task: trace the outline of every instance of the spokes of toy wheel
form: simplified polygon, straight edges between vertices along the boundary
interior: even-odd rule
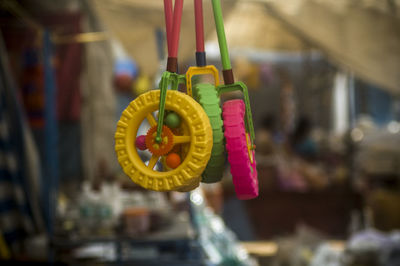
[[[160,158],[162,156],[158,156],[153,154],[149,161],[148,165],[146,166],[150,169],[153,170],[156,164]]]
[[[160,158],[164,158],[163,160],[170,169],[173,169],[179,166],[181,162],[181,155],[180,155],[174,151],[180,150],[174,147],[177,145],[185,145],[190,143],[191,139],[191,135],[179,135],[181,130],[178,129],[183,126],[179,116],[174,112],[169,111],[165,119],[162,120],[166,123],[162,126],[162,131],[160,136],[161,140],[159,143],[156,138],[157,134],[158,123],[155,119],[152,113],[146,114],[146,120],[151,126],[146,135],[141,135],[136,138],[136,148],[140,150],[148,150],[152,155],[146,166],[150,169],[153,170]]]
[[[150,127],[156,126],[157,124],[156,120],[155,119],[152,114],[153,113],[149,113],[146,117],[148,124],[149,122]]]
[[[174,134],[174,143],[176,144],[180,144],[189,143],[191,139],[191,137],[189,136],[175,136]]]
[[[186,136],[174,135],[174,142],[175,144],[184,143],[190,142],[190,136]],[[146,119],[150,126],[151,127],[157,126],[157,122],[154,117],[150,112],[147,116],[146,114]]]

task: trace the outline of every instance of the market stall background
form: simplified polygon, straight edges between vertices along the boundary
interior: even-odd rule
[[[331,256],[338,260],[349,255],[355,261],[396,261],[398,234],[391,231],[400,228],[399,180],[400,84],[400,2],[396,0],[325,1],[313,0],[222,0],[227,36],[236,79],[244,81],[249,87],[256,130],[257,160],[260,179],[260,198],[245,202],[238,201],[234,195],[228,169],[221,184],[206,186],[189,194],[166,195],[141,191],[122,172],[117,163],[112,142],[116,122],[121,112],[131,100],[147,90],[156,89],[160,75],[165,67],[166,47],[164,29],[163,3],[159,0],[104,0],[12,1],[0,2],[1,53],[0,150],[0,190],[4,192],[0,200],[0,253],[2,260],[18,253],[42,259],[43,253],[31,254],[38,247],[48,247],[50,260],[58,259],[68,263],[88,257],[102,261],[129,260],[142,263],[157,256],[170,263],[196,263],[206,258],[215,265],[234,261],[248,266],[255,262],[236,240],[256,241],[245,244],[249,252],[260,249],[268,252],[254,251],[261,265],[270,265],[272,257],[276,265],[299,262],[312,265],[327,265],[323,260]],[[192,3],[185,0],[179,54],[179,66],[181,73],[187,66],[194,65],[195,35]],[[217,40],[210,1],[204,1],[206,49],[208,62],[220,67]],[[120,69],[130,72],[128,76],[118,76]],[[367,247],[363,246],[364,241],[374,243]],[[27,238],[27,247],[20,244]]]
[[[366,0],[354,2],[348,1],[327,1],[305,0],[277,1],[245,0],[243,1],[222,1],[223,5],[227,31],[227,39],[232,49],[245,48],[279,51],[299,51],[317,48],[325,53],[329,59],[366,80],[392,92],[398,94],[400,80],[397,74],[400,68],[399,51],[400,42],[398,34],[399,24],[399,1],[372,1]],[[157,62],[154,29],[163,27],[162,2],[154,0],[150,1],[122,1],[114,0],[100,1],[92,0],[93,4],[104,22],[118,39],[125,45],[127,50],[150,75],[157,70],[157,64],[150,65],[150,62]],[[184,10],[180,58],[184,61],[191,56],[191,47],[194,47],[194,32],[192,28],[193,10],[190,2],[186,2]],[[216,42],[216,34],[212,33],[211,4],[205,1],[205,31],[210,40]],[[147,60],[147,54],[154,60]],[[145,53],[139,53],[138,51],[150,51]]]

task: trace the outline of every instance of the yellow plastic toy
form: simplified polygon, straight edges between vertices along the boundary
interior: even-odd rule
[[[209,74],[213,75],[214,79],[214,84],[216,88],[219,84],[219,74],[217,69],[212,65],[207,65],[205,66],[193,66],[189,67],[186,73],[186,80],[187,94],[192,97],[192,77],[198,75],[204,75]]]
[[[174,18],[172,22],[172,14],[171,1],[164,1],[165,6],[168,48],[168,55],[167,70],[163,74],[159,86],[159,90],[151,91],[142,94],[132,101],[124,111],[117,125],[117,130],[115,134],[115,148],[119,162],[125,172],[133,181],[146,189],[158,191],[169,191],[173,190],[184,192],[192,190],[198,186],[201,180],[201,176],[210,158],[213,144],[213,133],[209,118],[199,103],[192,98],[191,87],[191,79],[193,75],[210,74],[214,76],[216,87],[219,83],[218,72],[214,66],[208,66],[200,68],[191,67],[186,75],[177,75],[177,54],[180,24],[183,4],[183,0],[175,0]],[[146,135],[137,136],[138,129],[146,119],[150,126]],[[143,162],[137,151],[150,151],[152,156],[147,164]],[[178,91],[178,85],[188,81],[188,95]],[[158,112],[156,121],[155,112]]]
[[[181,135],[176,135],[170,132],[166,133],[169,129],[163,125],[162,140],[159,144],[156,140],[156,135],[157,122],[152,113],[159,110],[160,100],[160,90],[155,90],[143,94],[131,102],[129,106],[125,109],[117,125],[117,130],[115,134],[115,148],[119,162],[123,168],[124,172],[136,183],[147,189],[158,191],[185,190],[189,187],[193,187],[193,184],[198,184],[200,176],[206,166],[211,154],[212,144],[212,130],[207,116],[199,104],[190,97],[180,92],[172,90],[166,91],[165,104],[165,110],[174,112],[180,116],[182,123],[188,130],[187,134]],[[146,137],[146,141],[153,145],[147,149],[153,154],[147,166],[139,156],[135,141],[138,129],[141,124],[146,118],[151,127]],[[154,168],[161,157],[166,157],[175,145],[181,145],[187,150],[186,154],[182,154],[181,163],[176,169],[165,169],[165,171],[160,171]]]

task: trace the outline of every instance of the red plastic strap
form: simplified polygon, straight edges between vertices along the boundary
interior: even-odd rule
[[[195,19],[196,35],[196,51],[199,52],[203,52],[205,51],[204,44],[204,36],[203,17],[203,13],[202,0],[194,0]]]
[[[167,44],[168,50],[168,54],[172,54],[170,50],[172,45],[171,44],[171,39],[173,19],[172,8],[172,0],[164,0],[164,12],[165,16],[166,32]]]
[[[176,59],[178,52],[179,40],[181,21],[183,5],[183,0],[175,0],[174,10],[173,19],[172,35],[171,46],[171,53],[169,53],[169,57],[175,57]]]

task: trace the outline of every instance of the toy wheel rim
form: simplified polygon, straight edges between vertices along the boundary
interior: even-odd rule
[[[234,184],[237,197],[244,200],[254,198],[258,196],[258,183],[256,165],[256,161],[254,155],[254,150],[250,149],[249,136],[245,129],[244,120],[245,110],[243,100],[231,100],[224,103],[223,110],[223,114],[226,144],[226,148],[228,155],[228,160],[231,166],[232,180]]]
[[[222,179],[225,161],[225,151],[224,142],[223,127],[223,123],[221,115],[220,100],[217,93],[215,86],[211,84],[198,84],[193,87],[193,96],[199,103],[203,108],[209,118],[210,122],[213,132],[213,145],[210,160],[205,170],[202,175],[202,182],[207,183],[213,183],[218,182]]]
[[[159,191],[166,191],[175,190],[190,183],[199,176],[204,169],[211,155],[212,141],[212,133],[210,124],[206,115],[198,103],[197,103],[190,97],[177,91],[167,91],[165,110],[170,110],[176,112],[182,119],[182,123],[186,123],[189,129],[190,136],[174,136],[174,142],[179,144],[188,143],[189,147],[188,153],[177,168],[166,172],[161,172],[153,170],[160,157],[153,155],[150,159],[149,164],[146,166],[140,158],[135,145],[135,140],[138,128],[145,118],[152,127],[157,123],[152,113],[158,109],[160,94],[160,90],[154,90],[141,95],[130,103],[130,105],[124,110],[118,123],[115,135],[115,148],[119,162],[126,174],[136,183],[147,189]]]

